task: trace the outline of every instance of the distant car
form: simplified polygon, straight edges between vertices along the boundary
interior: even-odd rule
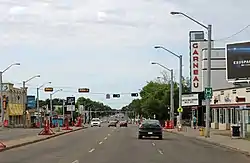
[[[91,121],[91,127],[96,126],[102,127],[101,126],[101,122],[99,118],[93,118]]]
[[[163,133],[162,128],[159,121],[157,120],[145,120],[143,121],[142,122],[139,127],[138,135],[138,139],[142,139],[144,137],[158,137],[161,141]]]
[[[128,125],[127,121],[120,121],[119,125],[121,126],[119,127],[127,127]]]
[[[110,126],[116,127],[117,125],[117,121],[115,120],[113,121],[109,121],[108,127],[112,127]]]

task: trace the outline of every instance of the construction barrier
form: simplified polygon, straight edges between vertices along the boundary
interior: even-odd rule
[[[82,127],[82,118],[80,117],[77,118],[77,123],[74,125],[77,127]]]
[[[165,121],[165,129],[174,129],[174,121]]]
[[[65,118],[65,127],[61,130],[73,130],[73,129],[69,127],[69,122],[68,118]]]
[[[44,122],[44,126],[43,130],[37,135],[51,135],[56,134],[51,130],[49,121],[47,118]]]

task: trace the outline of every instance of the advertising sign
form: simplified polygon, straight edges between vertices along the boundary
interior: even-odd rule
[[[183,95],[182,96],[182,106],[195,106],[199,105],[199,95],[197,94],[185,94]]]
[[[191,84],[192,92],[201,92],[202,90],[202,51],[201,42],[192,42],[190,43],[191,45],[190,49],[191,53],[191,61],[190,65],[191,71]]]
[[[227,77],[226,75],[227,80],[245,80],[250,79],[250,42],[244,42],[240,43],[230,43],[226,44],[226,59]]]
[[[33,109],[36,108],[36,100],[35,96],[27,96],[27,106],[29,109]]]

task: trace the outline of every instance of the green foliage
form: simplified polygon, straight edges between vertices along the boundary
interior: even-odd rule
[[[79,97],[76,102],[76,110],[78,110],[78,106],[81,105],[83,105],[85,108],[85,110],[97,111],[98,112],[93,112],[92,115],[93,117],[106,116],[112,114],[111,110],[112,111],[114,111],[109,106],[102,104],[104,103],[94,101],[88,98],[80,97]],[[48,105],[50,108],[50,100],[48,99],[44,100],[40,100],[39,103],[40,107],[46,107]],[[54,107],[54,105],[63,105],[63,99],[54,98],[52,102]],[[60,109],[58,110],[55,111],[59,114],[62,114],[62,109]],[[78,113],[73,113],[76,114]]]
[[[143,117],[152,118],[156,114],[156,118],[160,120],[164,120],[169,119],[169,112],[168,108],[170,107],[170,82],[167,78],[167,76],[164,76],[163,81],[152,81],[147,83],[143,88],[140,93],[141,98],[139,99],[135,99],[128,105],[122,108],[122,111],[128,111],[130,112],[129,116],[131,117],[135,117],[135,115],[142,115]],[[175,113],[179,105],[179,84],[175,82],[174,85],[174,99]],[[183,78],[183,92],[188,92],[189,89],[187,84],[186,84],[188,80]]]

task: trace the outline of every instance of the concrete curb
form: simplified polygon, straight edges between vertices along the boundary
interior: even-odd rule
[[[167,132],[178,135],[183,135],[181,136],[192,138],[197,140],[203,142],[213,145],[227,149],[238,152],[247,156],[250,157],[250,152],[242,150],[238,148],[229,146],[228,145],[224,145],[219,143],[213,142],[205,139],[189,136],[184,135],[181,133],[179,133],[171,131],[166,131],[165,129],[165,132]]]
[[[77,129],[64,132],[63,132],[56,134],[50,136],[35,140],[22,143],[11,146],[8,147],[8,145],[6,148],[0,149],[0,152],[6,151],[11,149],[20,147],[25,146],[31,144],[32,144],[46,140],[50,139],[63,135],[73,132],[81,130],[88,128],[89,127],[80,127],[82,128],[77,128]]]

